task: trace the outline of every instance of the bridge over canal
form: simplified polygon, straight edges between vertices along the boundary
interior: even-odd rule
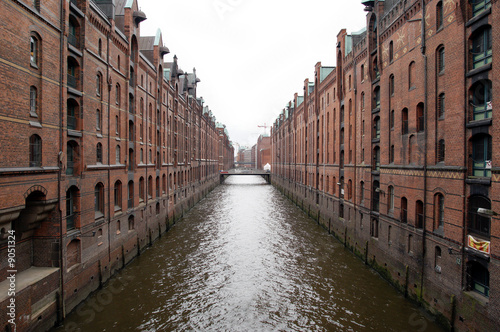
[[[220,183],[222,184],[229,176],[234,175],[258,175],[262,177],[266,180],[266,182],[270,184],[271,182],[271,176],[270,172],[267,172],[263,170],[255,169],[248,169],[244,168],[246,169],[233,169],[226,171],[221,171],[220,174]]]

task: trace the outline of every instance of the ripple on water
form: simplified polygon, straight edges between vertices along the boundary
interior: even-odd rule
[[[418,331],[426,323],[426,331],[439,331],[429,320],[417,321],[419,311],[353,256],[321,228],[259,177],[230,177],[204,199],[151,248],[146,251],[117,276],[134,280],[124,290],[113,296],[113,301],[97,313],[91,322],[75,313],[68,317],[68,322],[76,322],[83,331],[251,331]]]

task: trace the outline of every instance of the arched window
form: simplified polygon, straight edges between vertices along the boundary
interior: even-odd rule
[[[102,41],[99,37],[98,44],[98,53],[99,57],[102,57]]]
[[[349,178],[348,185],[348,199],[351,200],[352,200],[353,190],[352,180],[350,179]]]
[[[393,41],[390,41],[389,46],[389,61],[392,62],[393,62],[394,58],[394,50]]]
[[[160,178],[158,175],[156,178],[156,187],[155,185],[156,191],[156,197],[160,197]]]
[[[445,67],[445,49],[442,45],[438,47],[436,55],[436,60],[437,64],[436,69],[437,67],[437,73],[440,74],[444,73]]]
[[[439,1],[436,6],[436,29],[438,30],[442,28],[444,19],[443,18],[443,5],[442,1]]]
[[[68,42],[77,49],[80,47],[79,42],[80,38],[79,31],[79,26],[78,21],[73,15],[69,15],[69,20]]]
[[[409,71],[408,75],[409,83],[409,89],[415,88],[416,75],[415,68],[416,66],[414,61],[412,61],[409,66],[408,72]]]
[[[394,163],[395,157],[395,146],[393,145],[390,146],[389,155],[389,161],[391,164]]]
[[[72,57],[68,57],[67,62],[67,83],[68,87],[70,87],[76,90],[79,86],[79,65],[76,59]]]
[[[372,194],[372,210],[377,212],[379,211],[380,201],[379,203],[380,193],[380,185],[378,181],[374,181],[373,183]]]
[[[378,85],[374,90],[374,109],[376,109],[380,108],[380,88]]]
[[[375,145],[373,152],[373,164],[372,169],[375,171],[380,171],[380,147],[376,146]]]
[[[424,131],[425,127],[424,116],[424,105],[423,103],[419,103],[417,106],[416,110],[417,122],[417,131],[420,132]]]
[[[103,156],[102,145],[101,143],[97,143],[96,148],[96,162],[98,163],[102,163],[103,161]]]
[[[99,109],[97,109],[96,112],[96,130],[99,131],[101,130],[101,113]]]
[[[148,181],[148,199],[151,199],[153,196],[153,180],[152,176],[149,176]]]
[[[389,91],[391,96],[394,96],[395,90],[395,79],[393,74],[391,74],[389,78]]]
[[[120,182],[119,180],[115,182],[114,187],[114,203],[115,211],[121,210],[122,208],[122,187],[121,180]]]
[[[128,190],[127,201],[127,205],[128,209],[133,208],[134,204],[134,183],[132,180],[128,182]]]
[[[35,86],[31,86],[30,89],[30,116],[37,117],[38,117],[38,96],[37,89]]]
[[[77,130],[78,128],[79,108],[77,101],[71,98],[67,100],[67,129],[70,130]]]
[[[67,160],[66,175],[74,175],[76,172],[77,160],[79,152],[78,144],[74,141],[68,141],[67,144]]]
[[[492,84],[490,80],[481,80],[472,85],[469,91],[469,99],[471,110],[471,114],[470,119],[474,121],[486,119],[492,117]]]
[[[115,155],[116,154],[115,162],[117,165],[121,163],[120,162],[121,156],[120,158],[121,152],[121,148],[118,144],[116,147]]]
[[[95,187],[95,215],[95,219],[99,218],[104,217],[104,186],[102,183],[98,183]]]
[[[30,136],[29,143],[29,167],[41,167],[42,165],[42,142],[41,137],[35,134]]]
[[[472,46],[470,52],[471,52],[472,60],[471,69],[475,69],[487,64],[491,63],[492,59],[492,31],[490,26],[486,26],[473,33],[470,42]]]
[[[440,93],[442,94],[439,94],[437,102],[437,108],[438,118],[440,119],[444,119],[445,115],[445,93]]]
[[[73,266],[79,263],[80,261],[80,241],[76,239],[70,242],[67,246],[66,251],[66,260],[67,260],[66,264],[68,269]]]
[[[140,202],[144,201],[145,193],[145,181],[143,177],[140,177],[139,182],[139,200]]]
[[[492,153],[492,139],[490,135],[484,134],[479,134],[471,137],[472,149],[472,158],[473,166],[472,175],[479,177],[491,177]]]
[[[378,116],[374,118],[373,123],[373,134],[372,138],[375,139],[380,139],[380,116],[379,118]]]
[[[444,196],[440,193],[438,193],[434,195],[434,229],[443,231],[444,226]]]
[[[66,195],[66,230],[68,231],[76,228],[76,221],[78,202],[77,203],[78,195],[78,188],[74,186],[72,186],[67,190]]]
[[[97,96],[101,96],[102,94],[102,77],[100,73],[99,72],[96,76],[96,94]]]
[[[440,260],[441,260],[442,252],[441,248],[439,246],[435,246],[435,259],[434,263],[435,269],[436,272],[441,273]]]
[[[39,48],[39,41],[37,37],[33,36],[31,36],[30,39],[30,62],[32,66],[37,67],[38,65],[38,60],[39,56],[38,52]]]
[[[119,84],[117,83],[115,88],[116,94],[116,105],[120,106],[121,104],[121,88]]]
[[[364,198],[364,195],[365,185],[364,181],[361,181],[360,184],[360,203],[363,204],[365,196]]]
[[[166,176],[167,175],[163,174],[162,179],[162,194],[166,194]]]
[[[388,208],[388,212],[389,212],[394,210],[394,188],[393,186],[389,186],[388,189],[388,203],[387,201]]]
[[[370,228],[370,235],[374,238],[378,238],[379,221],[377,218],[373,218],[371,219]]]
[[[409,133],[409,129],[408,114],[408,109],[406,108],[405,107],[402,111],[402,134],[405,135]]]

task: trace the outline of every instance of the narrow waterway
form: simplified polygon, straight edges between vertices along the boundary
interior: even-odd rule
[[[164,236],[123,270],[104,287],[79,306],[56,331],[441,331],[418,308],[406,300],[323,229],[259,176],[231,176],[193,209]]]

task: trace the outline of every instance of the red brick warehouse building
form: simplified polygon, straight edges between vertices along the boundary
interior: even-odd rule
[[[483,0],[411,0],[362,1],[367,12],[365,29],[349,35],[344,29],[337,34],[336,67],[315,66],[314,79],[305,81],[303,96],[297,94],[275,122],[272,129],[273,181],[283,192],[317,219],[332,233],[403,292],[421,303],[445,324],[458,330],[494,331],[500,324],[500,241],[500,201],[500,148],[500,126],[495,120],[493,98],[500,85],[500,68],[494,62],[500,46],[492,42],[500,32],[500,6],[497,1]]]
[[[215,117],[196,92],[199,81],[195,70],[191,73],[180,70],[175,56],[172,63],[163,59],[168,52],[160,31],[154,36],[141,37],[140,28],[146,17],[135,0],[75,0],[55,1],[7,0],[0,2],[2,40],[0,50],[0,140],[2,155],[0,162],[0,256],[7,257],[9,231],[16,231],[16,330],[46,330],[65,315],[172,225],[174,221],[219,183],[219,168],[230,169],[234,152],[226,130],[219,131]],[[8,329],[7,303],[11,299],[5,291],[0,296],[0,329]],[[0,288],[8,287],[7,260],[2,258],[0,262]]]

